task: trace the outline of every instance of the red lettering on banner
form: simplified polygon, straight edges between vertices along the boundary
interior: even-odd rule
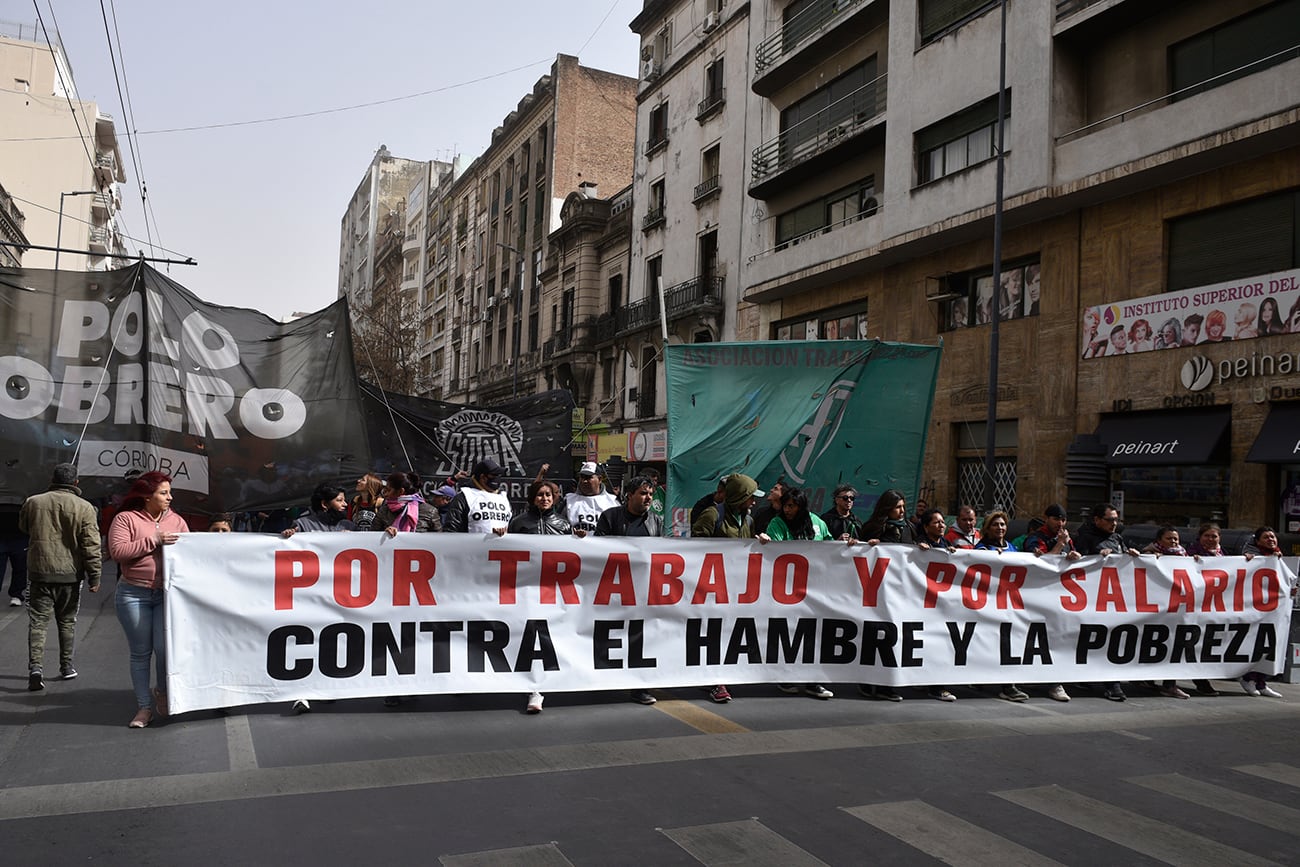
[[[598,605],[609,605],[613,596],[618,595],[620,605],[631,606],[636,605],[636,596],[631,567],[629,553],[617,552],[609,555],[602,574],[599,580],[593,604]]]
[[[575,583],[581,568],[581,559],[578,554],[568,551],[542,551],[540,589],[540,603],[545,604],[556,604],[557,587],[566,604],[576,605],[580,602]]]
[[[1159,611],[1159,606],[1155,603],[1149,601],[1148,594],[1147,574],[1145,568],[1134,568],[1135,598],[1135,611],[1140,612],[1151,613]]]
[[[1082,612],[1086,606],[1087,598],[1085,591],[1080,587],[1079,582],[1086,579],[1086,572],[1080,568],[1071,568],[1062,573],[1059,580],[1070,595],[1060,597],[1060,601],[1064,610],[1072,612]]]
[[[862,604],[864,608],[873,608],[877,605],[880,587],[886,574],[890,559],[883,557],[877,558],[874,564],[867,566],[867,558],[859,557],[854,557],[853,561],[863,593],[862,598]]]
[[[1271,569],[1259,569],[1254,573],[1252,593],[1255,611],[1272,611],[1276,609],[1281,595],[1280,582],[1276,572]]]
[[[341,606],[347,608],[364,608],[374,603],[378,595],[378,558],[373,551],[361,549],[346,549],[337,555],[334,562],[333,596],[336,602]],[[357,566],[357,593],[353,593],[353,565]]]
[[[413,590],[418,606],[432,606],[437,604],[431,585],[436,572],[436,558],[433,552],[419,549],[399,549],[394,551],[393,602],[394,606],[409,606]]]
[[[794,605],[803,601],[807,596],[808,562],[804,556],[793,554],[782,554],[776,558],[773,565],[772,596],[778,604]]]
[[[681,555],[656,551],[650,558],[650,582],[647,603],[651,605],[673,605],[680,601],[683,595],[683,583],[680,576],[685,572],[685,560]]]
[[[1096,602],[1096,611],[1102,612],[1110,608],[1118,612],[1127,612],[1127,607],[1119,577],[1119,570],[1114,567],[1102,567]]]
[[[1186,570],[1176,568],[1173,572],[1173,577],[1167,611],[1172,612],[1182,607],[1189,613],[1195,611],[1195,592],[1191,582],[1190,576]]]
[[[956,575],[956,566],[950,563],[932,562],[926,566],[926,591],[924,597],[924,608],[931,609],[936,608],[938,594],[951,588]]]
[[[1223,597],[1229,587],[1229,576],[1226,571],[1214,569],[1204,569],[1201,574],[1205,587],[1202,601],[1201,610],[1205,612],[1216,611],[1226,611],[1225,603]]]
[[[983,608],[987,601],[989,589],[991,585],[992,571],[990,565],[977,563],[968,567],[962,581],[962,598],[964,606],[969,609],[978,610]]]
[[[1233,611],[1240,612],[1245,610],[1244,594],[1246,569],[1238,569],[1236,572],[1236,583],[1234,588],[1233,607]]]
[[[704,555],[699,582],[696,587],[691,600],[691,605],[699,605],[705,602],[707,596],[712,595],[716,603],[725,605],[728,601],[724,561],[720,553],[713,552]]]
[[[276,551],[274,563],[274,606],[276,610],[291,610],[293,606],[293,594],[296,589],[305,589],[315,584],[319,578],[319,560],[312,551]]]
[[[502,550],[489,550],[488,555],[489,561],[500,562],[499,593],[499,604],[506,605],[516,604],[517,572],[519,563],[529,561],[530,553],[526,551]]]
[[[736,601],[741,604],[752,604],[760,598],[760,591],[762,574],[763,556],[757,553],[750,553],[748,560],[747,579],[746,588]]]
[[[1002,567],[998,577],[997,598],[997,608],[1002,611],[1011,608],[1018,610],[1024,610],[1024,603],[1020,592],[1027,578],[1028,570],[1026,566],[1010,565]]]

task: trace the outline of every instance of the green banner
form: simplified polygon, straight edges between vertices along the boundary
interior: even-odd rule
[[[670,345],[666,348],[669,462],[668,498],[674,532],[680,534],[692,504],[715,489],[719,477],[738,471],[754,477],[763,491],[779,480],[807,491],[811,508],[818,513],[830,508],[832,488],[845,481],[856,485],[860,495],[855,510],[865,517],[881,491],[897,487],[912,501],[920,485],[924,449],[942,347],[870,341],[836,340]]]

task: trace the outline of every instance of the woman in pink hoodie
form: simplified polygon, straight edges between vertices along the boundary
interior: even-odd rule
[[[115,598],[117,615],[129,642],[131,677],[138,710],[128,725],[132,728],[146,728],[156,717],[166,716],[164,618],[163,592],[164,584],[163,546],[175,543],[181,533],[190,530],[183,518],[171,511],[171,478],[163,473],[151,470],[137,478],[123,501],[122,510],[112,519],[107,538],[109,556],[119,564],[120,575]],[[158,687],[150,692],[150,656],[155,660]]]

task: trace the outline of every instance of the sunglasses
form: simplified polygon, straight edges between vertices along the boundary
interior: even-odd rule
[[[837,499],[849,501],[855,501],[855,495],[842,494],[837,496]]]

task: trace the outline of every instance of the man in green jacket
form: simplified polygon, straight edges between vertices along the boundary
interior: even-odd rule
[[[60,676],[66,680],[78,676],[72,665],[76,622],[80,596],[80,581],[84,577],[91,592],[98,592],[101,575],[101,544],[95,508],[81,496],[76,467],[63,462],[54,468],[50,490],[30,497],[22,505],[19,518],[20,529],[29,536],[28,561],[29,595],[29,691],[44,689],[43,661],[48,623],[52,614],[58,627],[60,650]]]

